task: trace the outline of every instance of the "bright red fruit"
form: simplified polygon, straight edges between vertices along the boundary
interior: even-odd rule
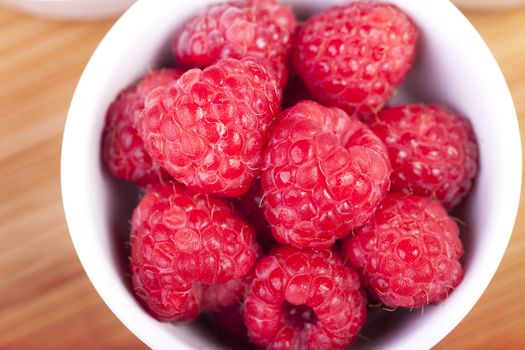
[[[365,295],[360,288],[359,277],[353,269],[344,266],[339,256],[329,250],[300,249],[288,246],[276,248],[270,255],[259,260],[256,267],[256,275],[247,294],[244,306],[244,318],[250,340],[261,347],[278,350],[283,349],[344,349],[355,340],[366,319]]]
[[[186,72],[175,82],[162,88],[155,89],[147,98],[144,111],[138,119],[138,130],[144,141],[146,148],[154,159],[165,168],[172,177],[188,186],[193,192],[210,193],[228,196],[240,196],[248,190],[253,179],[260,174],[262,149],[267,127],[272,121],[280,106],[280,92],[268,70],[255,59],[223,59],[203,70],[193,69]]]
[[[238,303],[244,292],[243,279],[252,270],[258,251],[252,227],[241,219],[226,201],[201,194],[193,194],[179,184],[173,183],[162,186],[154,186],[152,190],[143,197],[133,214],[131,236],[131,263],[133,290],[153,316],[161,320],[170,321],[182,321],[195,319],[200,311],[216,311],[233,304]]]
[[[463,248],[459,236],[459,228],[440,203],[423,197],[392,192],[387,196],[373,217],[370,223],[357,230],[354,237],[347,238],[344,243],[344,250],[350,262],[360,270],[363,282],[367,285],[373,296],[389,307],[418,308],[445,299],[462,280],[463,270],[459,260],[463,254]]]
[[[295,15],[289,7],[278,4],[276,0],[235,0],[227,3],[211,6],[202,14],[195,17],[188,22],[176,38],[173,44],[173,50],[178,62],[191,66],[205,67],[210,65],[222,58],[235,58],[239,59],[251,56],[262,58],[274,71],[281,87],[285,84],[288,73],[288,57],[292,47],[292,38],[296,24]]]
[[[445,207],[450,208],[456,205],[469,191],[478,168],[478,150],[475,136],[470,123],[467,119],[439,105],[409,104],[384,109],[376,116],[369,119],[368,124],[372,130],[386,145],[393,168],[392,181],[392,190],[429,197],[441,201]]]
[[[372,1],[356,1],[346,5],[333,7],[310,17],[298,32],[293,55],[293,64],[296,71],[303,80],[315,99],[326,105],[340,107],[350,114],[360,116],[378,112],[394,94],[396,88],[403,80],[410,68],[415,55],[417,36],[417,29],[409,17],[393,5]]]
[[[176,69],[162,69],[157,71],[153,71],[144,77],[137,87],[130,87],[122,91],[108,109],[103,136],[102,155],[105,163],[113,176],[119,179],[131,181],[140,186],[145,186],[170,177],[157,163],[153,161],[145,148],[142,139],[138,134],[136,127],[137,116],[144,110],[144,102],[148,93],[156,87],[167,85],[179,78],[182,72]]]
[[[263,169],[261,180],[263,192],[263,207],[266,216],[272,227],[273,234],[278,242],[301,247],[327,248],[336,240],[348,234],[354,227],[362,225],[368,221],[388,190],[391,169],[385,147],[377,137],[362,123],[355,118],[351,118],[343,111],[337,108],[328,108],[311,101],[302,101],[295,106],[284,111],[278,118],[269,135],[269,140],[264,152]]]

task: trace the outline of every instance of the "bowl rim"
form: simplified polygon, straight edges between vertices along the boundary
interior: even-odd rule
[[[79,259],[88,277],[101,298],[122,323],[136,336],[149,347],[155,348],[159,343],[154,341],[143,331],[130,322],[114,300],[108,297],[107,290],[107,284],[99,274],[91,262],[89,252],[84,247],[84,243],[88,238],[79,234],[82,231],[78,221],[78,215],[84,214],[76,212],[78,198],[74,196],[75,190],[80,184],[75,181],[77,169],[68,165],[73,164],[75,139],[73,132],[78,121],[76,114],[81,106],[81,102],[89,85],[88,81],[95,79],[97,68],[112,47],[119,47],[120,33],[130,28],[136,18],[141,16],[152,3],[145,0],[139,0],[126,11],[115,23],[104,37],[89,60],[80,78],[74,93],[68,113],[63,134],[61,154],[61,191],[65,215],[70,236]],[[511,175],[512,188],[521,189],[522,175],[522,155],[521,140],[518,121],[511,95],[502,72],[490,50],[480,35],[468,20],[451,2],[442,0],[431,0],[434,4],[445,7],[446,12],[457,17],[461,21],[464,29],[475,42],[471,45],[476,45],[486,52],[484,56],[488,61],[492,78],[502,90],[504,102],[508,109],[506,117],[510,119],[508,123],[513,123],[514,134],[509,136],[514,144],[519,146],[512,161],[516,172]],[[484,287],[474,292],[471,298],[462,306],[463,310],[448,325],[439,328],[433,336],[429,336],[422,341],[426,348],[433,347],[455,328],[472,309],[486,289],[498,269],[511,237],[518,211],[520,198],[520,190],[512,195],[504,214],[507,227],[502,227],[500,234],[502,244],[495,253],[495,257],[488,266],[480,284]],[[179,349],[193,349],[190,345],[180,343]]]

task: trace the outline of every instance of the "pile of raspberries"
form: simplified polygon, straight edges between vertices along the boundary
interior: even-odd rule
[[[158,320],[182,322],[196,319],[202,313],[211,313],[225,330],[264,349],[345,349],[356,339],[367,319],[367,301],[390,308],[419,308],[446,299],[463,278],[461,259],[463,252],[458,226],[448,214],[469,192],[478,167],[477,143],[469,120],[442,105],[417,103],[386,106],[412,66],[416,53],[418,30],[414,22],[396,6],[382,2],[357,1],[327,9],[298,24],[293,11],[274,0],[234,0],[212,6],[188,21],[175,36],[171,47],[178,67],[153,70],[135,85],[122,90],[108,109],[102,143],[102,157],[113,177],[135,183],[144,193],[131,218],[131,270],[133,291],[146,310]]]

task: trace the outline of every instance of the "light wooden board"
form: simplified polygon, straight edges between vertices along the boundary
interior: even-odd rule
[[[61,204],[59,181],[59,161],[61,136],[69,101],[82,70],[94,48],[111,25],[112,20],[95,23],[72,23],[41,20],[0,8],[0,349],[140,349],[145,348],[113,315],[98,296],[82,270],[68,235]],[[438,349],[525,349],[525,229],[523,203],[509,248],[498,272],[488,289],[474,309],[454,331],[438,345]],[[489,44],[502,68],[512,92],[523,129],[525,116],[525,9],[492,14],[468,13],[469,17]]]

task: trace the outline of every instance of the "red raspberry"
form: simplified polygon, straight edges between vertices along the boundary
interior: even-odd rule
[[[329,247],[335,240],[348,234],[352,228],[365,224],[369,219],[385,195],[389,187],[390,165],[384,145],[364,124],[337,108],[328,108],[311,101],[302,101],[294,107],[283,111],[269,136],[268,144],[264,152],[262,183],[265,215],[272,226],[272,232],[277,241],[299,247],[309,247],[322,248]]]
[[[169,175],[155,162],[151,158],[145,149],[144,144],[136,129],[136,121],[139,114],[143,111],[145,98],[150,91],[159,86],[163,86],[178,79],[182,73],[176,69],[164,69],[151,72],[140,82],[136,88],[132,87],[125,89],[110,106],[107,113],[105,127],[103,133],[102,155],[105,162],[112,175],[119,179],[131,181],[140,186],[145,186],[163,179],[168,179]]]
[[[131,235],[131,264],[133,289],[151,314],[160,320],[173,321],[181,321],[194,319],[201,309],[214,311],[226,306],[230,303],[237,303],[243,292],[236,279],[244,277],[252,270],[258,249],[255,242],[255,235],[251,226],[239,218],[228,202],[202,194],[193,194],[179,184],[173,183],[162,186],[155,186],[152,191],[145,195],[133,213]]]
[[[266,219],[262,206],[262,193],[260,179],[259,177],[253,181],[252,185],[247,193],[237,199],[237,204],[239,209],[245,216],[247,220],[255,229],[258,243],[263,247],[265,251],[270,251],[276,244],[272,234],[270,225]]]
[[[441,201],[445,207],[450,208],[456,205],[469,191],[477,171],[478,152],[476,140],[470,123],[467,119],[452,112],[444,107],[436,105],[408,104],[384,109],[368,122],[370,127],[386,145],[394,171],[391,178],[393,190],[429,197]]]
[[[418,308],[445,299],[451,291],[461,282],[463,275],[462,267],[459,261],[463,253],[463,249],[457,224],[448,215],[441,203],[422,197],[393,192],[388,194],[369,224],[357,230],[355,236],[344,240],[344,249],[351,263],[360,269],[364,282],[375,297],[389,307]]]
[[[417,29],[409,17],[393,5],[369,1],[358,1],[342,6],[337,6],[312,16],[299,31],[293,55],[294,67],[314,97],[323,104],[340,107],[350,114],[360,116],[379,111],[393,95],[397,86],[401,83],[409,70],[414,59],[417,39]]]
[[[183,74],[179,80],[163,88],[156,89],[147,97],[144,113],[138,118],[138,130],[144,141],[147,150],[173,177],[187,185],[189,189],[195,192],[210,193],[229,196],[239,196],[247,191],[252,181],[260,173],[261,151],[267,128],[279,110],[280,100],[280,92],[266,68],[253,59],[224,59],[203,70],[193,69]]]
[[[310,249],[301,250],[290,246],[282,246],[273,251],[270,255],[259,260],[256,266],[256,275],[246,297],[244,317],[250,339],[257,345],[271,349],[344,349],[353,342],[366,320],[365,296],[360,287],[359,277],[355,271],[344,266],[339,256],[328,250],[317,251]]]
[[[234,58],[239,59],[250,56],[263,58],[277,75],[277,79],[282,87],[286,83],[288,72],[288,58],[292,45],[292,36],[294,32],[296,23],[294,14],[289,7],[278,4],[276,0],[233,1],[209,7],[204,13],[191,19],[185,26],[173,43],[173,50],[178,62],[191,66],[207,67],[222,58]]]

